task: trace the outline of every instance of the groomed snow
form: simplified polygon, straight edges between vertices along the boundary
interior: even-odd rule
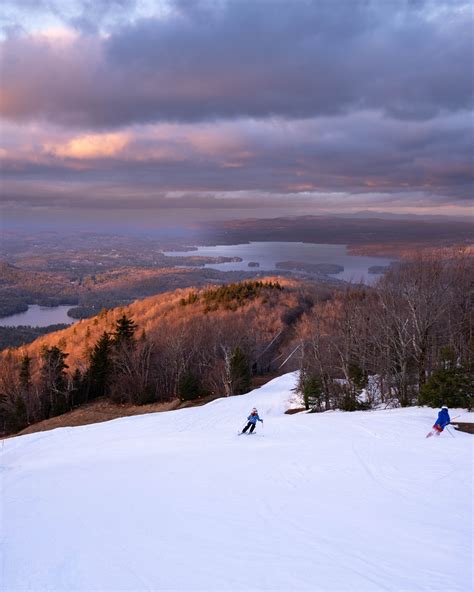
[[[436,414],[435,410],[416,408],[368,412],[283,415],[296,378],[290,373],[245,396],[221,399],[199,408],[140,416],[76,428],[66,428],[4,440],[0,468],[1,490],[1,541],[2,567],[0,589],[6,591],[141,591],[148,590],[211,591],[293,590],[329,591],[470,591],[472,586],[473,436],[457,432],[425,440]],[[256,436],[236,436],[252,406],[257,406],[266,423]]]

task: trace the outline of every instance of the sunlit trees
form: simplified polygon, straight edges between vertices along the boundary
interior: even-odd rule
[[[231,396],[249,391],[254,375],[301,369],[300,391],[307,407],[316,411],[338,408],[353,410],[379,403],[406,405],[416,403],[439,404],[443,398],[452,403],[469,405],[472,395],[473,344],[472,257],[462,253],[447,252],[438,257],[424,254],[400,263],[373,287],[357,285],[339,289],[333,293],[299,284],[290,288],[274,283],[258,282],[244,286],[214,287],[201,291],[182,291],[135,303],[126,309],[104,312],[96,319],[80,322],[73,328],[42,338],[40,342],[17,351],[5,352],[0,358],[0,428],[6,432],[16,431],[28,424],[68,410],[89,399],[107,397],[122,404],[142,404],[180,399],[186,401],[205,396]]]

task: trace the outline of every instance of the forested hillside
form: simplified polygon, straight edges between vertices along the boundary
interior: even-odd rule
[[[316,303],[330,298],[330,290],[293,281],[269,280],[198,289],[181,290],[135,302],[127,307],[103,311],[95,318],[81,321],[65,330],[45,336],[22,348],[3,352],[0,378],[1,406],[4,432],[16,431],[30,423],[63,413],[73,407],[96,398],[105,396],[118,403],[142,404],[179,398],[186,400],[209,395],[222,396],[242,393],[249,389],[251,376],[284,368],[285,358],[296,337],[296,324],[299,318]]]
[[[352,284],[338,291],[296,281],[271,278],[200,289],[181,290],[135,302],[129,306],[101,312],[98,316],[44,337],[20,349],[3,352],[0,379],[1,430],[5,433],[15,432],[32,423],[64,413],[84,403],[103,396],[119,404],[139,404],[235,395],[249,391],[252,376],[300,369],[299,391],[307,408],[316,411],[338,408],[349,410],[366,409],[380,404],[406,406],[416,403],[442,404],[471,408],[473,390],[473,258],[467,252],[451,251],[423,253],[394,267],[373,287]]]

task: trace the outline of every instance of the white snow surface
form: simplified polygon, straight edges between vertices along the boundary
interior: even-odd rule
[[[425,439],[436,416],[436,409],[414,408],[367,412],[284,415],[297,375],[288,373],[245,396],[220,399],[202,407],[126,418],[84,427],[64,428],[4,440],[0,465],[1,493],[1,591],[240,591],[267,590],[356,591],[468,591],[472,589],[473,436],[458,432]],[[266,423],[253,436],[236,436],[254,405]],[[473,415],[450,409],[451,417],[461,412],[467,420]]]

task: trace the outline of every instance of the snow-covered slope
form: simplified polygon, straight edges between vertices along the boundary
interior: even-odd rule
[[[116,591],[120,590],[239,591],[259,590],[364,591],[470,591],[472,583],[472,436],[461,433],[425,439],[436,413],[428,408],[368,412],[283,415],[296,377],[290,373],[247,395],[215,401],[203,407],[122,419],[106,423],[33,434],[4,441],[0,466],[1,492],[1,590]],[[266,423],[256,436],[236,436],[252,406],[257,406]]]

